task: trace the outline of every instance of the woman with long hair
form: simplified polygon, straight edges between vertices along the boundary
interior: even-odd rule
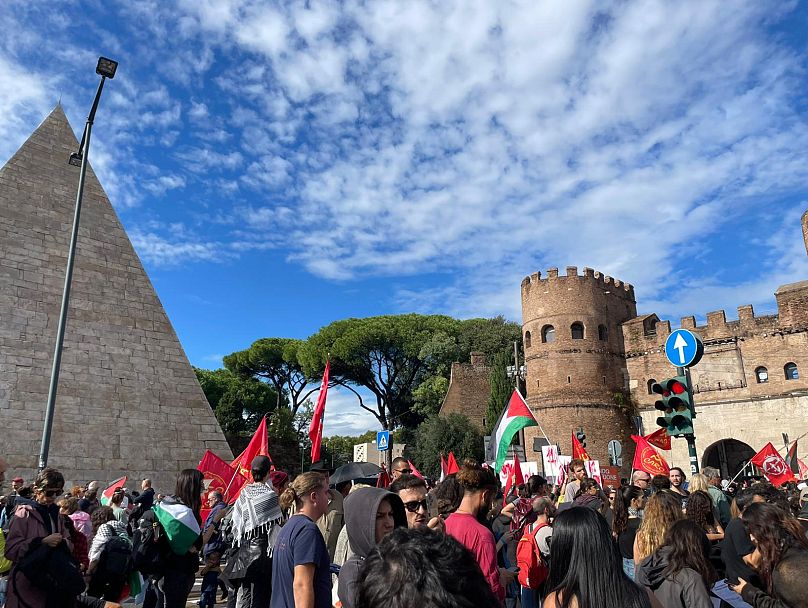
[[[622,608],[649,608],[655,605],[648,593],[630,580],[623,571],[620,554],[604,519],[594,510],[582,508],[571,508],[559,514],[554,524],[548,587],[550,591],[543,603],[543,608],[610,608],[618,606]]]
[[[87,571],[89,577],[88,594],[94,597],[102,598],[109,601],[118,601],[126,581],[125,577],[119,574],[113,574],[105,570],[103,557],[105,549],[112,539],[120,538],[131,545],[127,532],[125,524],[115,518],[114,508],[108,506],[102,506],[95,510],[92,516],[93,536],[88,555],[89,565]]]
[[[719,541],[724,539],[724,530],[720,524],[716,520],[712,500],[708,493],[698,490],[691,493],[688,499],[685,516],[696,523],[707,534],[707,538],[711,541]]]
[[[689,482],[688,487],[689,492],[699,491],[708,492],[710,486],[707,477],[701,473],[697,473],[692,476]]]
[[[653,495],[648,499],[645,507],[643,520],[637,532],[633,550],[635,566],[639,566],[642,561],[663,545],[668,528],[677,521],[683,518],[680,498],[669,492],[660,492]]]
[[[808,544],[803,528],[792,515],[775,505],[764,503],[753,503],[743,511],[742,519],[756,550],[745,559],[756,569],[765,587],[765,591],[758,588],[739,577],[739,583],[731,587],[742,596],[745,601],[755,607],[778,608],[808,608]]]
[[[617,489],[613,505],[612,533],[618,544],[622,559],[623,569],[630,578],[634,579],[635,573],[635,565],[633,559],[633,550],[636,534],[642,521],[640,514],[645,505],[645,495],[642,489],[634,485],[628,485]]]
[[[684,519],[673,523],[667,531],[663,546],[643,561],[638,568],[636,581],[650,590],[665,608],[713,608],[709,590],[719,577],[709,561],[710,544],[706,534],[695,521]]]

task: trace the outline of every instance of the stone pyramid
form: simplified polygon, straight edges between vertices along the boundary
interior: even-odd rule
[[[68,482],[109,481],[125,474],[134,482],[145,476],[152,477],[157,491],[173,492],[176,473],[183,468],[196,466],[207,447],[228,460],[233,456],[162,305],[109,200],[92,169],[88,167],[48,465],[62,470]],[[59,104],[0,171],[0,449],[0,455],[9,462],[9,473],[31,480],[37,466],[79,171],[66,161],[79,144]]]

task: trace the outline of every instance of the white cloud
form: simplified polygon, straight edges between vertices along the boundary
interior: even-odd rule
[[[231,257],[219,243],[189,240],[181,236],[175,239],[159,235],[153,232],[143,232],[137,229],[129,232],[130,239],[135,249],[141,258],[157,266],[175,266],[182,263],[205,261],[210,262],[220,262]]]
[[[330,387],[328,392],[323,432],[324,436],[343,435],[355,436],[370,430],[382,430],[375,417],[359,406],[357,397],[350,391],[337,387]],[[367,405],[369,395],[364,393],[363,398]]]

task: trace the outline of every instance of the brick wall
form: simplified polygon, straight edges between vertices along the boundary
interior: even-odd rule
[[[490,376],[492,368],[485,363],[485,358],[478,353],[472,353],[471,363],[462,363],[456,362],[452,364],[449,388],[446,395],[440,411],[440,415],[447,415],[451,413],[460,413],[465,415],[483,431],[486,410],[490,392]]]

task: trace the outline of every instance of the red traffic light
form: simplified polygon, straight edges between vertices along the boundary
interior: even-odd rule
[[[685,385],[678,381],[674,381],[668,386],[671,392],[677,395],[684,393],[687,389]]]

